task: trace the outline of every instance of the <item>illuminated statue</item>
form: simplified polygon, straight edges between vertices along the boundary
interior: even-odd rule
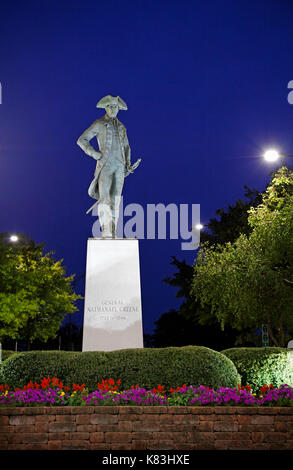
[[[132,173],[139,164],[142,159],[138,159],[135,164],[131,165],[130,155],[131,153],[125,126],[116,117],[119,110],[128,110],[127,105],[119,96],[115,97],[107,95],[98,102],[97,107],[106,109],[106,114],[102,117],[98,119],[84,132],[77,141],[77,143],[87,155],[91,156],[97,161],[94,178],[89,187],[88,194],[97,201],[86,213],[90,212],[97,203],[98,205],[98,214],[103,238],[115,238],[119,213],[119,207],[121,195],[125,177]],[[98,152],[89,142],[95,137],[97,138],[99,148]]]

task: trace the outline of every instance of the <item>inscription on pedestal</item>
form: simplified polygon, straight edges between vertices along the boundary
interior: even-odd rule
[[[96,350],[102,350],[106,351],[129,348],[143,348],[141,300],[139,262],[138,240],[120,239],[107,240],[99,239],[90,239],[88,243],[84,324],[83,351]]]

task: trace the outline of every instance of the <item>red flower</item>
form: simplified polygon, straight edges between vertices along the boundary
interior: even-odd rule
[[[118,385],[122,384],[120,378],[117,382],[117,385],[115,385],[115,380],[111,378],[108,379],[110,380],[106,380],[102,379],[102,382],[97,384],[99,390],[104,391],[117,391],[118,389]]]
[[[52,388],[56,388],[63,389],[63,384],[58,378],[54,377],[52,379],[49,377],[44,377],[41,381],[40,383],[34,382],[33,383],[31,379],[22,389],[18,388],[13,389],[16,391],[26,391],[32,389],[38,389],[42,388],[43,389]],[[69,387],[65,387],[67,392],[71,388]]]
[[[161,395],[166,393],[163,386],[159,384],[157,388],[154,387],[153,390],[154,393],[157,393]]]
[[[274,386],[272,384],[268,385],[264,384],[266,385],[264,385],[259,389],[262,394],[263,394],[269,391],[269,390],[274,388]]]
[[[86,385],[84,383],[81,385],[77,384],[73,384],[73,391],[82,391],[80,392],[84,391],[84,389]]]
[[[238,391],[242,390],[246,390],[250,392],[252,388],[250,385],[242,386],[241,387],[239,383],[238,385]]]
[[[176,390],[172,387],[169,389],[170,393],[174,393],[179,391],[181,388],[185,388],[186,386],[185,384],[183,387],[177,386]]]
[[[48,377],[46,378],[44,377],[41,381],[41,385],[42,389],[46,389],[49,388],[51,381],[52,380]]]

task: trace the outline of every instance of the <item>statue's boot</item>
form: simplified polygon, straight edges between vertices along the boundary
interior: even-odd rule
[[[102,230],[102,238],[112,238],[112,232],[113,234],[112,227],[112,216],[110,207],[106,204],[100,204],[98,208],[98,214],[100,223]]]
[[[112,237],[115,238],[116,238],[116,236],[117,222],[115,218],[112,221]]]
[[[112,230],[108,227],[102,226],[102,238],[115,238],[112,233]]]
[[[116,238],[117,226],[118,225],[119,211],[121,196],[115,196],[114,204],[112,204],[112,232],[113,238]]]

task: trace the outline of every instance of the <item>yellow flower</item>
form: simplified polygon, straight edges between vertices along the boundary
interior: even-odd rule
[[[60,394],[60,396],[64,396],[65,394],[66,393],[62,391]]]

